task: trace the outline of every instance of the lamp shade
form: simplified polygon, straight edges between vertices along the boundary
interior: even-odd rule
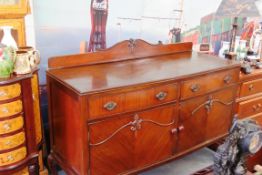
[[[218,8],[216,12],[216,17],[256,17],[260,16],[259,9],[258,11],[257,4],[256,0],[222,0],[222,1]]]

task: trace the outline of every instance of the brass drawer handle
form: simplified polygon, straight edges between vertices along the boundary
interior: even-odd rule
[[[155,97],[159,100],[161,101],[164,100],[166,98],[167,94],[166,92],[160,92],[157,94],[156,95]]]
[[[254,85],[252,84],[250,84],[248,88],[250,92],[251,91],[254,89]]]
[[[9,123],[5,123],[3,126],[3,128],[6,130],[4,131],[9,131],[11,129],[11,125]]]
[[[114,110],[117,106],[117,103],[110,101],[112,102],[107,102],[104,106],[104,107],[106,110],[110,111]]]
[[[224,81],[227,85],[228,84],[231,82],[232,78],[232,76],[231,75],[227,75],[228,76],[225,76]]]
[[[200,90],[200,88],[199,84],[193,84],[191,87],[191,91],[194,92],[196,92]]]
[[[3,97],[7,95],[8,94],[4,91],[0,91],[0,96]]]

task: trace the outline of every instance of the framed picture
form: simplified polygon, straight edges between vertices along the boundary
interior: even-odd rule
[[[0,16],[2,17],[9,18],[9,16],[25,16],[28,12],[29,11],[28,0],[0,0]]]

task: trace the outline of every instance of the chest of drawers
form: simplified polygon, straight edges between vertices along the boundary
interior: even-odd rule
[[[51,153],[49,157],[49,163],[53,174],[56,174],[55,165],[58,164],[67,174],[98,175],[132,174],[149,168],[179,157],[209,144],[226,135],[231,124],[234,113],[233,107],[238,91],[239,73],[240,67],[238,63],[192,52],[192,43],[186,43],[167,45],[151,45],[141,40],[124,41],[107,50],[94,53],[57,57],[49,59],[49,69],[47,75],[49,102],[49,119],[51,130]]]
[[[36,70],[34,73],[21,76],[14,76],[8,79],[4,79],[0,81],[0,175],[4,175],[8,174],[13,175],[19,174],[20,175],[34,175],[39,173],[39,164],[41,172],[43,169],[43,165],[41,160],[42,136],[41,120],[39,106],[38,77]]]
[[[237,100],[237,109],[239,116],[240,119],[250,119],[254,120],[259,124],[262,126],[262,72],[260,69],[256,69],[250,74],[246,75],[241,73],[240,76],[240,91]],[[258,164],[262,164],[262,150],[255,155],[249,158],[248,165],[249,169],[252,171],[255,165]]]

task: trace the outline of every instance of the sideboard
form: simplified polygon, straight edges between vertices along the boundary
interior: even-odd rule
[[[192,52],[192,43],[184,43],[164,45],[160,44],[153,45],[141,40],[125,40],[108,49],[92,53],[61,56],[50,58],[48,63],[47,78],[47,83],[49,102],[49,117],[51,137],[51,152],[48,159],[53,174],[57,174],[55,166],[58,165],[69,175],[77,174],[82,175],[102,175],[133,174],[175,159],[214,142],[226,135],[231,125],[235,110],[235,102],[239,89],[239,80],[240,64],[231,60],[225,60],[209,55]]]

